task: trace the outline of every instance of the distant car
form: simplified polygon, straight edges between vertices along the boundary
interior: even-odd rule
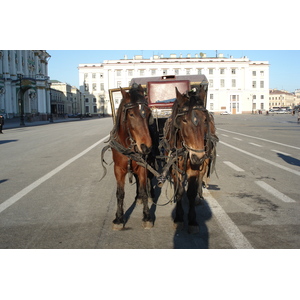
[[[220,115],[230,115],[231,113],[227,111],[223,111],[225,112],[221,112]]]

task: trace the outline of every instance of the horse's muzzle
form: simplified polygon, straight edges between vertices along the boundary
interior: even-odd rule
[[[191,154],[190,156],[191,164],[193,165],[197,165],[197,166],[202,164],[203,162],[204,155],[201,156],[203,157],[199,157],[199,156],[195,154]]]
[[[151,151],[151,147],[146,146],[145,144],[141,144],[140,146],[141,150],[141,154],[146,155],[148,155]]]

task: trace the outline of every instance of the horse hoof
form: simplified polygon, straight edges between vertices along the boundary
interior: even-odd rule
[[[143,224],[144,229],[150,229],[154,226],[152,221],[143,221],[142,226]]]
[[[195,200],[195,204],[196,206],[204,204],[203,203],[204,198],[201,196],[202,197],[197,197]]]
[[[153,202],[154,204],[154,198],[150,197],[148,197],[148,203],[152,204]]]
[[[120,223],[121,224],[113,224],[113,228],[112,226],[113,230],[118,231],[125,229],[124,228],[124,224]]]
[[[177,230],[182,231],[184,227],[184,223],[182,222],[174,222],[173,225],[175,230]]]
[[[188,230],[189,233],[192,234],[196,234],[200,232],[199,226],[197,225],[189,225]]]

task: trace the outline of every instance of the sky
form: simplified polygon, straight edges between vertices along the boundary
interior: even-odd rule
[[[164,57],[170,57],[170,54],[182,54],[184,58],[190,53],[192,57],[201,52],[206,53],[208,57],[215,57],[217,52],[218,54],[222,53],[226,57],[232,56],[235,58],[240,58],[246,55],[250,60],[257,61],[268,61],[270,65],[270,88],[286,90],[293,93],[296,89],[300,89],[300,50],[47,50],[51,57],[48,68],[48,74],[51,80],[58,80],[75,86],[79,88],[79,75],[78,68],[79,64],[97,63],[101,63],[105,60],[119,59],[123,59],[125,54],[129,59],[136,55],[143,55],[144,58],[149,58],[154,55],[164,55]]]

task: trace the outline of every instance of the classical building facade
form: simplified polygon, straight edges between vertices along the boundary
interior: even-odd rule
[[[80,91],[84,94],[85,102],[85,111],[92,113],[100,113],[111,114],[111,110],[109,100],[109,89],[120,87],[128,87],[132,78],[139,77],[145,77],[169,75],[183,75],[204,74],[209,82],[207,109],[217,113],[225,110],[234,114],[249,113],[255,110],[267,110],[269,107],[269,61],[251,61],[248,57],[236,58],[231,57],[225,58],[221,53],[216,57],[206,57],[206,54],[201,53],[194,56],[188,55],[187,57],[177,56],[173,54],[166,58],[161,56],[154,56],[148,59],[144,58],[139,55],[134,56],[133,59],[128,59],[125,55],[124,59],[116,60],[106,60],[101,63],[79,65],[79,77]],[[115,107],[117,107],[121,98],[121,94],[115,98]]]
[[[59,115],[67,115],[83,113],[84,112],[83,105],[84,100],[82,94],[79,89],[66,83],[55,80],[51,80],[51,113]]]
[[[293,109],[293,108],[299,104],[299,98],[297,102],[297,98],[296,94],[287,92],[288,91],[273,89],[271,89],[269,95],[269,109],[278,108],[284,107]]]
[[[22,115],[31,118],[36,118],[45,119],[51,111],[50,98],[50,84],[48,74],[48,60],[50,59],[50,55],[44,50],[0,50],[0,113],[7,118],[11,118]]]

